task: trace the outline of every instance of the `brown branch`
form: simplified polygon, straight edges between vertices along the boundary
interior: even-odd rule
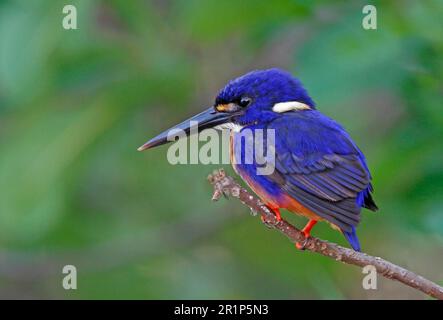
[[[223,169],[214,171],[208,178],[214,189],[213,200],[217,200],[223,195],[237,198],[254,212],[260,213],[263,221],[267,226],[276,229],[282,233],[294,243],[300,242],[305,244],[304,248],[309,251],[315,252],[341,262],[362,267],[369,265],[374,266],[378,273],[386,278],[398,281],[408,286],[416,289],[428,295],[437,299],[443,300],[443,287],[442,287],[423,277],[408,270],[381,258],[372,256],[322,240],[312,237],[306,239],[301,231],[283,219],[278,221],[273,213],[257,198],[249,193],[246,189],[242,187],[231,177],[226,175]]]

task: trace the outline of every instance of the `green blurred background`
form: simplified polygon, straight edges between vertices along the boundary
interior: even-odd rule
[[[169,165],[166,159],[167,146],[140,154],[135,149],[158,132],[212,104],[216,93],[228,80],[253,69],[276,67],[286,68],[301,79],[322,112],[342,122],[365,153],[374,176],[375,198],[381,210],[376,213],[364,212],[359,232],[364,251],[382,256],[443,284],[443,41],[443,1],[407,1],[373,2],[378,8],[378,31],[361,28],[363,1],[219,1],[140,1],[32,1],[4,0],[0,2],[0,298],[114,298],[155,299],[272,298],[367,299],[425,298],[414,290],[379,277],[378,290],[362,290],[362,270],[307,252],[298,252],[281,234],[267,229],[239,203],[225,199],[213,204],[206,176],[220,165]],[[78,290],[67,291],[62,288],[62,266],[69,264],[78,267]],[[74,4],[78,10],[78,30],[62,29],[63,5]],[[322,223],[313,234],[346,245],[342,236]],[[300,227],[306,220],[284,213]]]

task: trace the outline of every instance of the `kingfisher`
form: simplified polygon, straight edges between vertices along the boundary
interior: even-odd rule
[[[311,230],[318,221],[328,222],[332,228],[341,232],[355,251],[362,250],[355,230],[361,219],[361,209],[366,208],[373,211],[378,209],[372,197],[373,189],[371,175],[364,155],[344,128],[338,123],[320,112],[299,79],[284,70],[273,68],[264,70],[255,70],[228,82],[226,86],[218,93],[212,106],[206,110],[160,134],[137,149],[143,151],[169,142],[168,133],[175,129],[183,130],[188,136],[191,132],[191,122],[197,123],[197,132],[210,128],[228,128],[230,132],[230,158],[235,171],[258,196],[275,215],[277,220],[281,220],[280,208],[308,218],[308,222],[302,231],[308,240]],[[263,148],[275,152],[270,161],[273,169],[271,174],[259,174],[257,169],[264,164],[255,157],[250,162],[240,161],[251,146],[246,144],[241,138],[243,130],[249,130],[254,133],[260,130],[274,130],[274,143],[271,149],[264,144]],[[297,243],[297,248],[303,249],[305,244]]]

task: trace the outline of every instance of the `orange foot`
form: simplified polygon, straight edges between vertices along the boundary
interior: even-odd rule
[[[280,212],[278,207],[273,207],[269,205],[266,206],[275,214],[275,216],[277,221],[281,221],[282,220]],[[266,220],[264,215],[262,213],[261,218],[262,222],[266,224],[267,224]]]
[[[317,220],[313,220],[311,219],[302,230],[303,233],[305,237],[305,239],[302,243],[298,242],[295,244],[296,248],[300,250],[304,250],[307,241],[310,237],[310,233],[312,229],[317,222]]]

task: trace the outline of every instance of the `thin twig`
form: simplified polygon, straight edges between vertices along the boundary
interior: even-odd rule
[[[379,274],[389,279],[396,280],[408,286],[416,289],[428,295],[437,299],[443,300],[443,288],[435,283],[421,276],[381,258],[373,256],[347,248],[313,237],[305,238],[304,234],[298,229],[283,219],[278,221],[273,213],[256,197],[250,194],[246,189],[242,187],[231,177],[226,175],[224,170],[220,169],[213,172],[208,178],[214,189],[213,200],[217,200],[223,195],[237,198],[254,212],[260,213],[263,221],[266,225],[279,231],[285,235],[293,243],[303,243],[306,250],[318,253],[341,262],[362,267],[369,265],[373,265]]]

